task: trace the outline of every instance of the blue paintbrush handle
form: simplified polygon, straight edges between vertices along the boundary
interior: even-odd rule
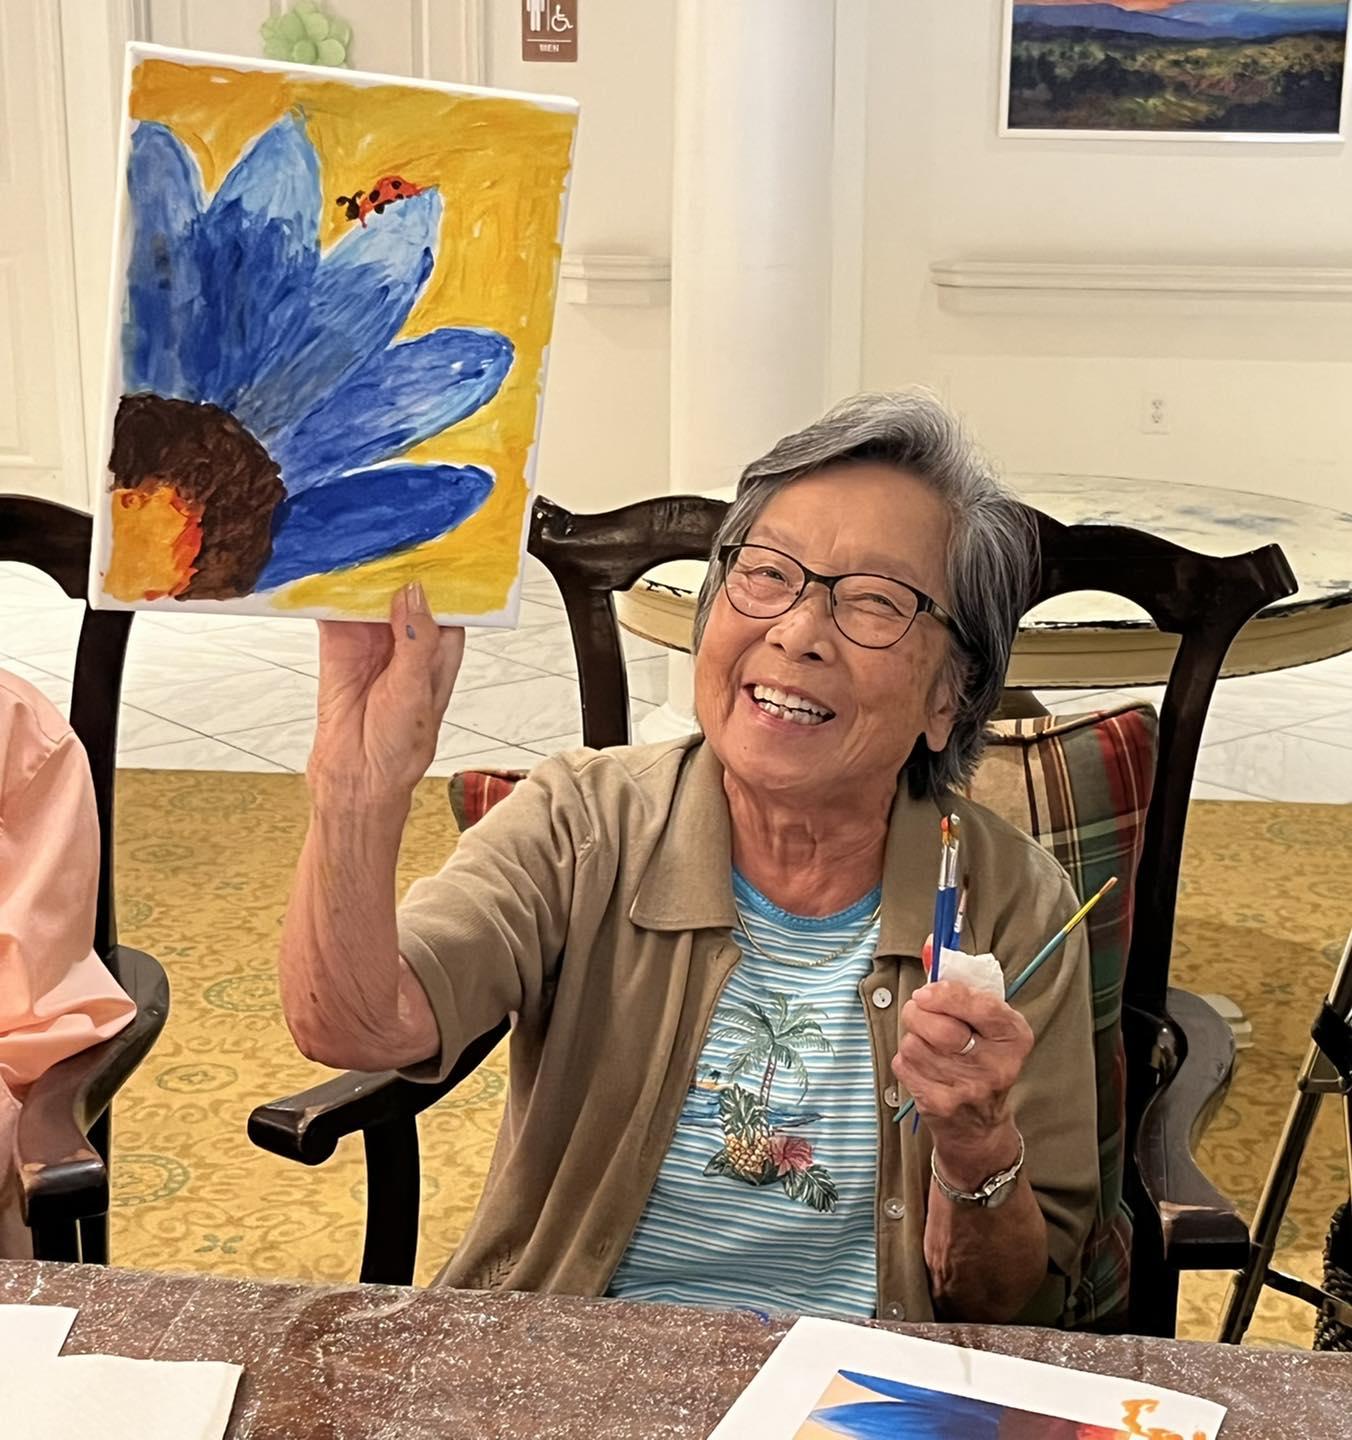
[[[953,935],[958,903],[957,887],[945,887],[937,892],[929,978],[932,982],[938,980],[940,975],[940,953],[942,947],[953,948],[955,943]],[[917,1127],[919,1119],[917,1114],[915,1122]]]
[[[946,891],[941,888],[936,892],[935,906],[932,929],[932,947],[928,975],[929,980],[937,979],[937,966],[939,955],[939,937],[943,933],[942,928],[944,921]]]
[[[952,932],[956,917],[957,903],[957,887],[949,887],[938,892],[932,946],[930,973],[931,980],[938,980],[940,971],[940,952],[943,947],[952,948]]]

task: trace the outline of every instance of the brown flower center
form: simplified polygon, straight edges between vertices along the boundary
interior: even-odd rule
[[[113,551],[106,583],[110,593],[123,600],[152,599],[167,594],[183,599],[230,599],[251,593],[271,553],[272,515],[285,494],[277,466],[265,449],[233,416],[216,406],[141,394],[122,397],[116,416],[110,466],[114,496]]]

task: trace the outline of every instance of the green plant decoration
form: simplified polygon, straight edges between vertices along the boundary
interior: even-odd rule
[[[305,64],[339,67],[348,66],[353,29],[348,22],[328,14],[319,0],[293,0],[291,6],[280,15],[266,19],[260,27],[264,53],[267,58]]]

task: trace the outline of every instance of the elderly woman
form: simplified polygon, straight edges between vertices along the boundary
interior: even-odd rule
[[[922,957],[933,914],[940,814],[960,815],[969,894],[963,946],[1019,968],[1078,905],[1064,871],[1030,839],[954,792],[970,775],[996,702],[1036,556],[1031,528],[945,411],[922,393],[851,399],[747,468],[717,539],[696,629],[695,698],[701,733],[674,743],[561,755],[539,765],[396,910],[394,868],[413,788],[430,762],[463,653],[463,633],[438,630],[416,585],[394,599],[391,625],[325,624],[321,639],[320,719],[308,772],[314,812],[284,932],[280,975],[288,1022],[303,1052],[332,1066],[444,1077],[467,1043],[514,1012],[507,1111],[479,1210],[441,1279],[448,1284],[916,1319],[1055,1321],[1075,1284],[1098,1193],[1089,975],[1082,930],[1020,995],[1017,1007],[953,981],[925,985]],[[913,1095],[922,1124],[893,1124],[893,1108]]]

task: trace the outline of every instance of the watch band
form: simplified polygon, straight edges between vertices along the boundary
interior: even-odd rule
[[[937,1167],[935,1152],[931,1150],[931,1173],[942,1194],[955,1205],[989,1208],[995,1208],[1009,1196],[1023,1166],[1025,1158],[1025,1143],[1022,1135],[1019,1131],[1019,1154],[1013,1165],[1007,1169],[997,1172],[985,1180],[976,1191],[965,1191],[951,1185],[940,1173]]]

